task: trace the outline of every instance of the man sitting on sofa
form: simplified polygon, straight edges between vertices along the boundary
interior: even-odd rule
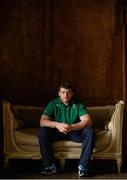
[[[72,87],[68,82],[64,82],[59,86],[58,97],[49,102],[42,115],[40,121],[39,139],[40,147],[41,154],[43,158],[43,169],[41,173],[43,174],[50,175],[56,173],[57,171],[54,161],[53,148],[52,144],[56,141],[61,140],[69,140],[77,142],[82,142],[82,151],[79,162],[78,169],[78,175],[81,177],[85,176],[89,176],[88,171],[88,167],[91,156],[95,143],[95,135],[94,131],[92,127],[92,120],[89,114],[85,105],[81,102],[74,99],[74,92]]]

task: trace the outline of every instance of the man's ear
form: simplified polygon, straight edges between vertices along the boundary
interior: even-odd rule
[[[58,90],[58,94],[60,97],[60,92]]]

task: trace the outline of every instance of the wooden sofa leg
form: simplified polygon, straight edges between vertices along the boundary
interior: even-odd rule
[[[65,159],[63,158],[61,159],[60,160],[61,169],[63,172],[65,164]]]
[[[118,159],[117,162],[118,173],[122,172],[121,171],[121,167],[122,163],[121,159]]]

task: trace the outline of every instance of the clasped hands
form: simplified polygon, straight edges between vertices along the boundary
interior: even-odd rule
[[[65,134],[70,133],[68,132],[72,131],[72,129],[71,125],[69,125],[65,123],[58,123],[56,127],[59,131],[60,132],[64,133]]]

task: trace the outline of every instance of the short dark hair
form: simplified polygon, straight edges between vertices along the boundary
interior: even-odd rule
[[[64,82],[62,82],[59,86],[59,91],[60,89],[60,88],[71,89],[73,92],[73,88],[71,83],[66,81]]]

